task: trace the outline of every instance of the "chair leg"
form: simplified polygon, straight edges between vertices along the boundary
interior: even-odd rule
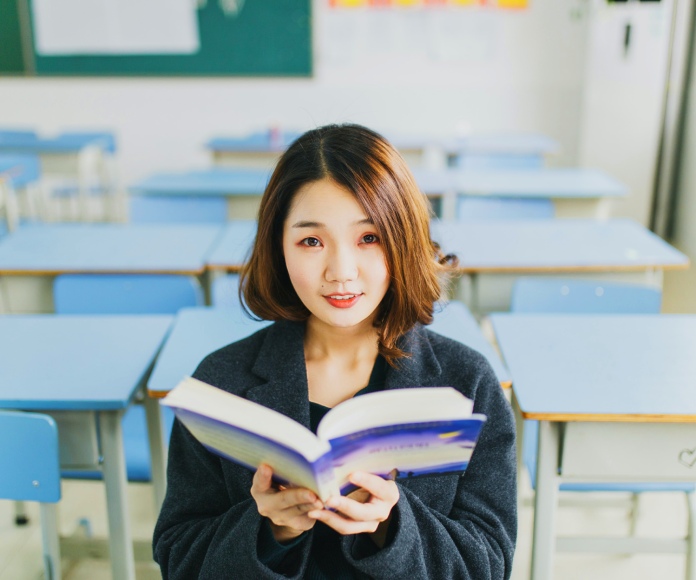
[[[15,520],[15,524],[19,526],[28,524],[29,520],[26,510],[26,505],[24,501],[14,501]]]
[[[629,533],[632,537],[636,535],[638,520],[639,516],[640,500],[640,493],[631,493],[631,505],[630,516],[631,520]]]
[[[686,566],[686,580],[696,580],[696,492],[692,491],[686,494],[687,506],[687,543]]]
[[[46,580],[60,580],[62,576],[58,528],[57,505],[52,503],[41,503],[41,520],[45,574]]]

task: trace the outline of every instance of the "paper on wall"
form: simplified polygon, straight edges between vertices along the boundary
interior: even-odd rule
[[[192,0],[32,0],[35,47],[37,54],[49,56],[91,54],[189,54],[197,52],[200,47],[196,6]]]

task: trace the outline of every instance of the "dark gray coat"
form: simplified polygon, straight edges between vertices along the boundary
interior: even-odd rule
[[[417,580],[423,578],[443,579],[468,578],[477,580],[510,578],[517,528],[515,434],[512,414],[494,374],[484,357],[467,347],[418,325],[401,339],[400,347],[413,356],[399,361],[398,369],[388,368],[385,389],[418,386],[453,386],[475,401],[474,411],[489,416],[465,476],[452,475],[399,480],[400,498],[394,509],[392,524],[398,526],[390,544],[367,557],[356,559],[358,542],[371,541],[363,536],[345,536],[342,550],[348,563],[358,572],[373,578]],[[154,532],[154,554],[165,579],[284,578],[261,563],[256,554],[261,518],[250,494],[253,472],[209,453],[176,421],[172,434],[169,453],[167,494]],[[309,427],[308,389],[303,344],[304,324],[279,322],[209,355],[199,366],[194,376],[208,383],[272,408]],[[296,578],[302,578],[311,547],[311,540],[303,543]]]

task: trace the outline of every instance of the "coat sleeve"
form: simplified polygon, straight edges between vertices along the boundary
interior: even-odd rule
[[[262,520],[247,487],[248,477],[231,485],[226,480],[221,460],[202,446],[177,419],[174,425],[170,441],[167,474],[167,493],[155,528],[153,541],[154,559],[159,565],[164,579],[218,579],[231,577],[268,579],[302,577],[309,554],[310,541],[300,542],[274,572],[258,559],[258,541]],[[206,380],[200,367],[194,376]]]
[[[517,530],[515,423],[510,407],[493,372],[485,360],[478,363],[481,371],[476,387],[474,412],[486,414],[488,418],[465,474],[457,480],[451,511],[444,514],[428,506],[424,500],[428,493],[438,493],[443,487],[432,478],[431,490],[423,481],[418,493],[409,488],[408,480],[399,484],[400,498],[395,508],[391,541],[382,550],[370,550],[365,548],[366,537],[357,536],[344,538],[343,551],[352,566],[378,579],[449,578],[480,580],[491,579],[505,579],[510,578]]]

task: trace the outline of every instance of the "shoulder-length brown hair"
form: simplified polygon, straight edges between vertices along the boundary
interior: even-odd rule
[[[260,204],[257,235],[248,261],[241,273],[240,296],[246,310],[260,319],[304,321],[311,314],[298,297],[289,278],[282,249],[283,229],[294,195],[305,184],[328,178],[352,192],[377,229],[391,279],[390,285],[374,321],[379,333],[379,351],[392,365],[397,358],[409,355],[397,347],[397,340],[418,322],[429,325],[432,321],[434,304],[441,297],[443,274],[447,263],[456,260],[451,256],[442,256],[437,245],[430,238],[430,208],[402,157],[386,139],[365,127],[352,124],[324,126],[307,132],[297,139],[281,157],[269,181]]]

